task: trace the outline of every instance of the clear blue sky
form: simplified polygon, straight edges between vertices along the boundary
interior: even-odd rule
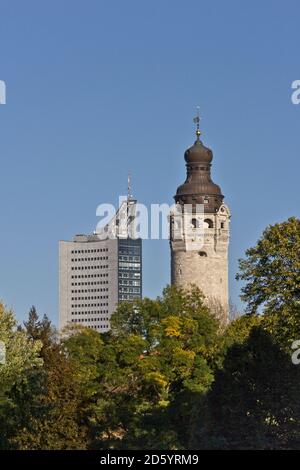
[[[134,194],[140,202],[171,202],[176,188],[185,178],[184,151],[194,140],[192,120],[197,103],[201,106],[203,141],[214,150],[213,178],[221,187],[232,212],[232,231],[230,253],[230,288],[232,299],[238,304],[240,287],[234,279],[238,259],[248,247],[254,244],[267,224],[283,220],[300,212],[299,180],[300,164],[300,107],[291,103],[291,82],[300,78],[299,56],[300,36],[299,24],[300,4],[296,1],[229,1],[129,0],[123,1],[77,0],[0,0],[0,79],[7,83],[7,104],[0,107],[0,154],[1,172],[0,195],[1,220],[0,243],[0,296],[8,306],[13,307],[19,319],[23,319],[32,304],[56,322],[58,313],[58,239],[70,239],[75,233],[92,231],[96,224],[96,206],[102,202],[116,202],[118,195],[125,193],[128,168],[132,171]],[[158,295],[169,280],[169,247],[167,241],[146,241],[144,245],[144,294],[152,297]]]

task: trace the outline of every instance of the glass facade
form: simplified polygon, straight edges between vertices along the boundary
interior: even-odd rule
[[[137,298],[142,298],[142,239],[120,238],[118,240],[118,301],[133,300]]]

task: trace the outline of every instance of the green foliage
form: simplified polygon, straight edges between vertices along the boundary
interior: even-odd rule
[[[256,246],[247,250],[245,259],[239,261],[240,272],[236,277],[247,282],[242,289],[242,299],[247,303],[248,313],[256,313],[259,306],[265,306],[266,310],[270,311],[274,311],[284,305],[290,305],[300,301],[300,220],[293,217],[282,223],[267,227]]]
[[[250,314],[239,317],[224,328],[206,305],[202,294],[195,286],[187,290],[168,286],[156,300],[145,299],[119,305],[111,320],[111,332],[101,334],[91,329],[76,325],[68,328],[60,338],[46,315],[40,319],[33,306],[23,328],[17,326],[13,313],[0,304],[0,339],[7,346],[6,363],[0,366],[0,449],[217,449],[298,449],[300,444],[300,403],[298,398],[300,386],[300,365],[294,365],[291,360],[293,342],[300,339],[299,268],[299,220],[290,218],[287,222],[267,228],[257,246],[247,251],[246,260],[241,261],[239,278],[244,279],[243,298],[247,301]],[[264,307],[262,315],[256,313],[260,305]]]
[[[29,390],[36,389],[36,386],[39,381],[39,375],[43,362],[39,355],[43,344],[39,341],[30,341],[24,332],[17,329],[17,324],[12,311],[6,309],[2,303],[0,303],[0,339],[5,346],[6,352],[6,357],[5,364],[0,364],[0,427],[1,431],[0,438],[0,449],[13,448],[17,446],[14,440],[14,433],[17,428],[21,429],[22,425],[22,417],[16,421],[15,418],[17,404],[14,398],[17,394],[21,394],[24,407],[24,415],[28,406],[25,397]]]
[[[228,350],[222,368],[217,371],[214,384],[209,394],[209,404],[210,418],[206,424],[203,443],[212,447],[231,449],[298,449],[300,442],[300,431],[299,427],[300,417],[299,393],[300,377],[300,369],[292,364],[290,353],[285,352],[274,340],[268,329],[263,323],[259,326],[253,326],[248,337],[243,343],[235,343]]]
[[[39,357],[39,353],[43,344],[38,341],[30,342],[25,333],[17,329],[17,324],[12,311],[5,309],[4,305],[0,303],[0,340],[5,344],[6,352],[6,363],[0,366],[1,368],[0,383],[1,396],[6,390],[10,390],[15,385],[26,379],[26,373],[37,367],[42,365],[42,361]]]
[[[36,449],[69,449],[84,448],[85,442],[82,438],[86,429],[80,426],[77,418],[81,400],[76,387],[77,383],[75,373],[71,363],[63,352],[60,345],[57,341],[57,333],[46,316],[40,321],[34,306],[30,311],[28,321],[24,323],[25,328],[16,328],[16,323],[12,312],[6,311],[2,305],[0,311],[0,336],[7,346],[6,365],[1,366],[1,388],[2,396],[0,413],[1,429],[1,448]]]
[[[72,335],[63,343],[69,358],[77,364],[78,378],[83,387],[83,392],[91,391],[85,416],[89,429],[92,448],[154,447],[158,445],[162,449],[167,435],[169,445],[175,448],[182,446],[181,439],[188,439],[184,432],[179,440],[178,430],[182,425],[180,406],[187,408],[187,399],[194,394],[202,395],[207,391],[213,380],[212,370],[208,362],[210,351],[215,345],[218,333],[218,323],[212,316],[203,302],[203,297],[195,286],[188,292],[169,286],[164,292],[162,297],[155,300],[145,299],[130,303],[122,303],[113,317],[111,332],[101,336],[90,330],[83,330],[78,334]],[[174,419],[174,407],[176,407],[178,419]],[[156,439],[152,440],[155,433]]]
[[[300,304],[293,304],[291,305],[285,305],[273,312],[265,314],[262,318],[261,322],[264,329],[270,333],[275,344],[288,354],[290,354],[292,345],[293,342],[300,339]]]

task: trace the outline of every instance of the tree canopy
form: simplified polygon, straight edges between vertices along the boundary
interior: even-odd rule
[[[247,309],[248,313],[256,313],[259,306],[263,306],[266,310],[273,311],[285,305],[300,302],[300,220],[294,217],[290,217],[286,222],[276,224],[272,226],[268,226],[255,246],[247,250],[245,259],[240,259],[239,264],[240,270],[236,278],[245,281],[245,285],[242,288],[242,298],[247,304]]]
[[[0,449],[283,449],[298,449],[300,444],[300,403],[298,398],[300,385],[300,364],[292,359],[292,353],[300,356],[299,249],[299,220],[291,219],[267,228],[257,245],[247,251],[245,260],[241,261],[239,278],[245,281],[242,291],[249,315],[240,316],[224,327],[212,312],[199,289],[194,286],[186,290],[168,286],[156,300],[146,298],[129,303],[121,302],[111,320],[111,331],[100,333],[80,325],[71,325],[60,336],[46,315],[41,318],[33,306],[23,326],[18,325],[13,313],[0,303],[0,340],[5,346],[6,354],[0,366]]]

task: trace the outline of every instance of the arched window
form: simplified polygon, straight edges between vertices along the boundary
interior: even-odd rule
[[[213,221],[210,219],[205,219],[204,222],[204,227],[207,228],[213,228]]]
[[[199,228],[199,221],[195,218],[194,217],[191,221],[192,227],[195,228]]]
[[[207,257],[207,253],[204,251],[200,251],[199,254],[200,257]]]

